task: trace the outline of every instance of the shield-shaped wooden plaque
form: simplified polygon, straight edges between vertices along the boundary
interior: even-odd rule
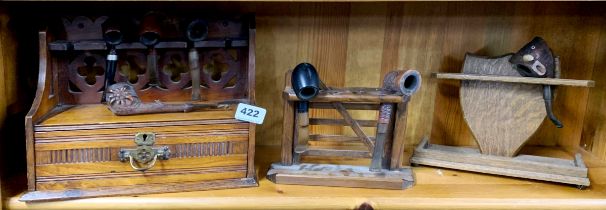
[[[461,82],[460,99],[465,119],[473,134],[480,148],[481,154],[512,157],[516,155],[519,150],[538,128],[546,116],[545,106],[542,95],[542,86],[526,84],[466,80]],[[494,58],[483,57],[467,54],[464,61],[463,70],[464,74],[520,76],[509,61],[511,54]]]

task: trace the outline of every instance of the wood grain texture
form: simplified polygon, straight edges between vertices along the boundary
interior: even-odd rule
[[[272,164],[270,169],[266,178],[277,184],[284,184],[307,185],[348,187],[363,188],[396,189],[400,190],[412,187],[415,183],[411,168],[401,170],[391,171],[387,169],[379,170],[375,172],[368,171],[367,167],[344,165],[318,164],[305,164],[286,166],[276,164]]]
[[[26,194],[22,197],[21,202],[34,201],[53,201],[78,198],[91,198],[112,195],[134,195],[155,193],[162,192],[176,192],[193,191],[208,190],[232,188],[251,187],[257,186],[258,184],[256,180],[251,178],[241,178],[239,179],[230,179],[209,181],[197,182],[190,182],[175,184],[151,184],[143,186],[137,185],[112,188],[111,187],[94,189],[66,190],[48,191],[38,191]],[[27,203],[30,205],[35,205],[37,204]],[[117,194],[115,189],[118,189]]]
[[[346,70],[348,45],[347,45],[349,26],[348,24],[351,10],[348,4],[344,5],[335,3],[323,4],[316,3],[314,4],[301,4],[300,13],[301,17],[299,24],[299,46],[297,53],[301,62],[307,62],[312,63],[318,71],[320,77],[327,86],[332,87],[345,87],[345,79],[343,73]],[[329,116],[335,119],[338,115],[335,110],[310,110],[310,117],[323,116]],[[338,133],[342,132],[343,128],[333,127],[311,127],[310,131],[313,133],[323,133],[327,132]]]
[[[447,62],[450,58],[447,46],[455,44],[457,39],[449,40],[447,30],[454,26],[450,26],[451,22],[458,16],[453,14],[448,7],[451,3],[446,4],[434,3],[421,4],[415,3],[407,3],[397,6],[391,6],[393,23],[391,31],[399,31],[399,37],[392,38],[397,44],[396,48],[398,57],[392,61],[385,61],[385,63],[392,63],[391,66],[395,64],[397,69],[413,69],[418,70],[423,78],[430,78],[431,73],[437,71],[442,71],[451,67]],[[421,87],[418,91],[411,99],[407,107],[408,112],[406,128],[406,133],[404,144],[411,146],[418,143],[423,136],[429,135],[432,130],[441,130],[443,129],[432,123],[437,120],[433,116],[441,116],[441,110],[435,114],[427,114],[442,109],[434,108],[434,104],[440,103],[436,97],[436,89],[437,85],[435,80],[427,79],[423,79]],[[404,155],[406,161],[411,153]],[[389,71],[393,69],[384,69],[384,71]],[[398,162],[392,160],[392,164]]]
[[[283,105],[283,116],[281,148],[282,148],[281,153],[281,165],[292,165],[293,159],[293,152],[294,152],[293,148],[295,128],[295,103],[290,101],[285,97],[281,97]],[[285,87],[290,85],[290,76],[292,71],[288,71],[285,76]]]
[[[101,137],[105,135],[129,135],[129,137],[138,132],[144,130],[151,132],[156,132],[168,134],[179,134],[195,132],[209,133],[227,131],[240,131],[244,129],[248,129],[248,124],[236,121],[237,120],[221,120],[215,121],[210,120],[206,121],[197,121],[177,122],[170,124],[162,124],[161,126],[157,123],[132,123],[116,125],[112,128],[95,127],[91,129],[77,129],[84,126],[77,127],[73,126],[57,126],[49,127],[37,126],[35,132],[37,142],[41,143],[46,140],[47,140],[77,137]],[[208,121],[216,123],[210,125]]]
[[[347,63],[344,76],[345,78],[345,87],[380,87],[382,79],[382,75],[374,73],[380,71],[383,54],[383,50],[380,46],[384,45],[384,38],[387,6],[384,4],[365,3],[363,4],[351,4],[348,27],[347,54]],[[350,111],[350,115],[355,119],[377,119],[377,111],[368,112],[360,111]],[[349,128],[343,128],[343,135],[355,135],[355,132]],[[369,129],[365,129],[364,132],[369,133],[375,133]]]
[[[379,104],[373,103],[347,103],[342,105],[347,109],[360,110],[378,110],[379,108]],[[310,108],[321,109],[334,109],[332,103],[322,102],[313,102],[315,103],[310,103]],[[375,117],[370,118],[373,119],[377,117]]]
[[[482,154],[509,157],[515,156],[520,149],[536,131],[544,120],[546,115],[541,85],[496,82],[486,81],[465,80],[461,82],[460,101],[466,124],[471,130],[481,150]],[[468,54],[465,58],[462,72],[466,74],[475,74],[513,76],[521,77],[509,62],[510,55],[494,58],[486,58]]]
[[[310,124],[313,125],[347,125],[346,121],[342,119],[323,119],[314,118],[310,119]],[[356,120],[357,123],[362,127],[376,127],[378,121],[374,120]],[[357,112],[352,112],[355,113]]]
[[[440,80],[441,79],[468,80],[479,81],[500,82],[513,83],[536,84],[554,85],[569,86],[587,87],[591,87],[595,86],[595,82],[592,80],[578,80],[566,79],[544,78],[520,77],[501,76],[495,75],[469,74],[443,73],[436,73],[431,75]]]
[[[41,126],[59,126],[100,124],[131,123],[159,122],[166,121],[166,119],[172,119],[172,121],[201,120],[229,119],[233,119],[235,107],[227,110],[208,111],[187,113],[188,114],[178,113],[167,113],[143,115],[121,116],[117,116],[107,109],[106,105],[100,104],[93,104],[91,105],[82,105],[71,108],[61,113],[61,115],[57,115],[49,118],[40,123]]]
[[[111,177],[86,176],[80,177],[63,177],[60,179],[38,179],[36,187],[38,191],[63,190],[68,189],[85,189],[107,187],[130,186],[148,184],[164,184],[190,182],[194,182],[218,180],[241,178],[246,177],[246,168],[244,164],[238,167],[198,168],[194,170],[169,170],[158,173],[147,173],[123,174]]]
[[[370,51],[383,50],[381,72],[367,71],[374,79],[390,70],[413,68],[419,70],[424,78],[429,78],[432,72],[460,72],[464,53],[473,52],[485,55],[498,55],[515,51],[535,35],[543,36],[562,59],[564,73],[563,78],[596,80],[596,87],[589,90],[567,87],[559,88],[554,104],[555,113],[565,119],[564,123],[571,126],[560,131],[552,129],[550,124],[544,123],[529,145],[565,145],[569,151],[577,151],[578,141],[582,136],[585,147],[597,156],[606,159],[604,119],[603,94],[606,87],[602,85],[604,76],[600,69],[606,69],[604,58],[606,54],[605,6],[602,2],[372,2],[373,10],[379,7],[377,14],[386,16],[385,32],[379,32],[380,27],[374,26],[369,31],[384,35],[383,45],[367,46]],[[323,7],[324,3],[267,3],[198,3],[220,11],[237,11],[257,12],[257,104],[270,110],[265,123],[257,129],[258,144],[267,145],[280,145],[282,117],[280,111],[282,104],[277,98],[283,89],[282,75],[314,51],[319,56],[327,56],[326,51],[342,53],[322,61],[340,63],[345,68],[332,68],[328,79],[342,81],[349,77],[346,72],[350,57],[334,60],[336,56],[360,55],[350,51],[349,37],[338,43],[348,42],[347,48],[320,41],[329,37],[348,37],[350,31],[357,31],[357,38],[369,24],[352,25],[351,18],[362,17],[362,11],[354,9],[369,3],[328,3],[331,7],[321,10],[301,12],[314,7]],[[455,145],[475,145],[471,134],[464,124],[458,100],[458,82],[424,79],[421,90],[413,98],[409,106],[410,111],[406,144],[417,144],[422,137],[427,135],[442,137],[434,142]],[[471,208],[497,208],[499,204],[506,205],[518,200],[521,208],[539,208],[546,203],[553,204],[555,208],[571,208],[588,207],[595,201],[587,200],[588,193],[568,190],[554,192],[546,190],[560,187],[538,184],[540,189],[539,198],[554,196],[562,199],[546,199],[536,202],[531,199],[521,199],[522,193],[518,199],[495,199],[475,200],[485,195],[474,194],[459,188],[439,191],[444,186],[436,186],[432,192],[441,197],[451,193],[458,196],[475,195],[473,199],[456,198],[451,200],[417,199],[401,195],[375,201],[379,204],[391,203],[398,208],[426,207],[431,208],[446,208],[460,202],[466,202],[465,206]],[[502,188],[496,189],[494,183],[484,185],[471,183],[471,187],[489,192],[525,192],[521,190],[536,190],[534,183],[505,181]],[[335,200],[354,202],[359,198],[356,194],[356,198],[327,198],[311,204],[319,206],[335,206],[351,209],[350,205],[335,204]],[[433,169],[422,169],[427,179],[438,177],[442,180],[462,178],[448,176],[459,172],[446,171],[445,176],[438,176]],[[345,19],[334,29],[324,29],[334,26],[317,24],[338,18]],[[480,177],[484,180],[502,180],[497,177],[466,174],[476,178]],[[275,205],[295,204],[301,201],[281,200]],[[298,33],[313,30],[332,33],[326,36],[322,33]],[[285,192],[298,193],[298,188],[286,188]],[[273,185],[269,185],[268,192],[275,193]],[[191,203],[182,204],[183,207],[197,206]],[[168,203],[174,203],[174,198],[166,198]],[[233,203],[222,199],[224,206]],[[249,200],[260,202],[264,199],[252,198]],[[146,201],[155,198],[134,198]],[[372,67],[371,61],[362,61]],[[131,202],[131,208],[140,206]],[[267,198],[268,203],[276,199]],[[196,198],[189,201],[205,200]],[[10,98],[0,98],[3,102]]]
[[[11,31],[8,24],[11,19],[6,9],[0,9],[0,71],[0,136],[7,136],[8,132],[10,132],[6,127],[6,123],[8,123],[8,116],[15,113],[11,113],[10,107],[15,105],[18,101],[17,77],[17,64],[16,59],[17,44],[15,40],[15,35]],[[0,176],[0,201],[0,205],[2,205],[6,196],[7,189],[2,186],[8,186],[4,183],[8,174],[4,169]],[[0,148],[8,148],[10,144],[7,142],[8,138],[3,138],[0,141]],[[0,167],[4,168],[8,166],[7,161],[0,161]],[[1,151],[4,153],[9,150],[5,149]]]
[[[562,61],[562,78],[575,79],[591,79],[591,72],[595,69],[585,63],[596,63],[591,59],[596,56],[597,38],[592,38],[599,29],[593,23],[598,21],[599,14],[603,13],[602,9],[595,8],[583,3],[573,3],[549,4],[537,2],[506,4],[501,3],[479,4],[462,4],[465,8],[453,8],[453,12],[466,15],[457,16],[465,23],[456,26],[448,22],[449,29],[445,34],[452,34],[451,30],[466,30],[472,35],[461,39],[463,44],[456,48],[449,47],[457,44],[448,44],[449,48],[446,54],[451,55],[464,53],[461,48],[466,48],[466,52],[492,56],[515,51],[533,36],[541,36],[546,39],[554,51]],[[543,123],[536,135],[531,139],[530,144],[553,145],[558,144],[573,148],[580,138],[582,122],[581,117],[585,116],[584,110],[587,90],[575,88],[563,87],[558,89],[558,95],[554,103],[557,115],[564,119],[563,123],[571,125],[563,129],[555,129],[547,123]],[[460,111],[456,104],[456,83],[443,81],[435,100],[437,106],[435,110],[432,139],[442,138],[439,143],[458,145],[474,145],[469,130],[460,126]],[[457,72],[451,67],[460,66],[461,57],[456,56],[448,69],[439,70],[441,72]],[[585,35],[578,35],[569,30],[561,30],[565,28],[586,31]],[[586,56],[577,57],[573,55],[573,48],[576,53],[582,53]],[[575,70],[575,63],[580,64],[584,70]],[[471,8],[486,8],[472,11]],[[485,17],[480,19],[472,18],[477,16]],[[583,53],[576,49],[584,49]],[[544,8],[539,11],[534,8]],[[567,12],[555,12],[559,10]]]
[[[225,21],[230,24],[222,25],[225,20],[209,20],[209,39],[236,38],[227,50],[225,40],[221,45],[207,46],[214,43],[199,43],[205,47],[199,50],[200,57],[199,61],[204,71],[199,75],[205,86],[201,91],[209,100],[220,100],[236,98],[243,98],[248,96],[250,75],[254,77],[254,62],[250,67],[246,61],[254,61],[254,35],[242,26],[247,20],[232,20]],[[145,46],[140,43],[123,43],[117,46],[119,57],[130,57],[118,60],[119,72],[115,78],[117,82],[125,82],[129,79],[141,100],[150,102],[155,100],[170,101],[188,101],[190,91],[187,87],[191,81],[191,75],[187,73],[189,63],[185,60],[187,53],[187,42],[181,41],[159,42],[154,48],[159,50],[154,52],[159,60],[148,68],[143,61],[147,55]],[[101,24],[107,18],[92,18],[80,16],[71,20],[64,21],[67,38],[70,42],[59,40],[51,45],[52,50],[58,42],[65,45],[73,46],[73,50],[79,50],[79,52],[71,55],[54,52],[53,57],[60,58],[55,60],[58,66],[66,66],[68,69],[62,69],[67,75],[60,78],[68,78],[58,91],[61,96],[61,104],[88,104],[99,103],[101,98],[101,92],[104,82],[103,72],[105,65],[104,52],[106,45],[101,36]],[[215,71],[215,64],[226,68],[221,77],[211,77],[210,73]],[[147,88],[146,84],[153,79],[161,83],[160,87]],[[83,24],[83,29],[78,28],[79,24]],[[246,74],[250,68],[251,75]],[[153,71],[151,66],[157,66]]]
[[[606,179],[603,175],[605,167],[599,160],[584,156],[593,184],[588,190],[579,190],[571,186],[513,178],[429,167],[413,167],[416,181],[415,187],[405,190],[389,190],[292,185],[278,185],[261,176],[259,187],[224,190],[185,192],[157,194],[138,196],[111,197],[53,202],[26,203],[18,201],[19,195],[7,199],[7,209],[26,209],[66,210],[75,209],[218,209],[353,209],[364,203],[370,203],[374,208],[389,209],[527,209],[604,209],[606,205],[604,186]],[[256,162],[261,174],[265,174],[271,163],[279,160],[280,148],[274,147],[257,147],[258,154],[266,154],[258,157]],[[572,159],[568,153],[560,149],[551,147],[527,147],[526,154]],[[362,161],[353,161],[348,165],[367,165]],[[185,190],[191,188],[179,188]]]
[[[53,91],[57,81],[53,79],[53,73],[49,63],[50,61],[48,49],[46,44],[49,38],[46,32],[41,32],[38,34],[39,52],[39,69],[36,96],[30,110],[25,117],[26,141],[26,157],[28,165],[27,168],[27,172],[28,190],[35,190],[35,178],[36,176],[35,171],[34,128],[34,124],[38,123],[45,114],[50,112],[59,102],[58,98]]]
[[[538,156],[532,156],[524,155],[511,158],[492,155],[486,155],[482,154],[476,149],[437,145],[431,145],[426,138],[418,145],[410,162],[416,164],[434,166],[453,169],[508,176],[555,182],[584,186],[589,186],[591,181],[587,177],[587,169],[584,165],[580,167],[573,161],[563,159],[549,158]]]
[[[110,195],[115,189],[114,196],[128,191],[133,193],[158,192],[169,192],[183,181],[195,185],[182,184],[182,188],[207,189],[256,185],[256,174],[254,166],[255,125],[234,119],[234,106],[184,113],[144,114],[125,117],[117,116],[110,112],[104,104],[98,104],[102,77],[94,73],[94,84],[86,81],[80,70],[89,53],[75,54],[75,59],[67,60],[60,54],[49,53],[47,41],[52,39],[44,32],[39,32],[40,61],[39,86],[34,105],[26,118],[28,165],[28,188],[31,192],[22,198],[28,201],[61,199]],[[219,24],[225,27],[229,25],[248,32],[236,33],[240,35],[248,35],[247,48],[228,49],[214,48],[207,52],[228,57],[228,70],[211,84],[206,73],[203,79],[206,83],[205,90],[213,92],[208,100],[220,98],[243,100],[255,105],[255,25],[253,19],[249,29],[242,28],[240,24]],[[172,101],[183,100],[179,94],[184,91],[189,75],[182,73],[179,82],[173,81],[165,75],[171,52],[175,55],[175,59],[186,57],[182,53],[163,49],[160,53],[160,64],[164,63],[165,67],[158,77],[166,86],[164,90],[142,87],[150,78],[140,78],[133,86],[144,94],[142,98],[146,100],[146,94],[157,95],[157,100]],[[65,89],[68,83],[77,86],[77,91],[56,88],[59,81]],[[89,62],[82,71],[94,69]],[[145,132],[142,139],[134,137],[141,132]],[[103,63],[103,57],[97,56],[94,60]],[[235,85],[229,87],[225,84],[233,80]],[[245,178],[246,182],[238,184],[236,180]],[[212,64],[223,65],[224,59]],[[155,184],[163,184],[168,187],[160,188]],[[203,62],[209,63],[207,54]],[[141,160],[142,156],[153,157]],[[153,91],[163,91],[167,94]]]
[[[233,110],[206,111],[183,114],[173,113],[166,115],[134,115],[127,118],[116,118],[103,104],[74,106],[45,119],[33,128],[35,156],[35,192],[24,197],[25,200],[36,199],[30,197],[38,194],[51,193],[56,190],[74,189],[78,190],[89,189],[95,192],[103,191],[104,188],[121,188],[121,186],[165,184],[170,185],[181,182],[214,183],[214,180],[224,180],[242,178],[255,178],[254,168],[252,166],[251,149],[255,144],[251,142],[251,124],[232,119]],[[121,161],[119,156],[121,149],[138,147],[132,140],[137,132],[153,132],[155,136],[154,147],[166,146],[170,152],[169,160],[160,160],[150,169],[144,172],[136,171],[126,162]],[[150,191],[140,189],[141,193]],[[41,196],[42,200],[51,198]],[[107,195],[109,191],[98,195]],[[72,196],[64,195],[64,199]],[[94,119],[100,119],[100,123]]]
[[[606,25],[602,24],[599,37],[597,37],[598,41],[593,66],[592,78],[596,83],[596,87],[589,90],[589,93],[581,138],[580,147],[590,152],[602,160],[606,160],[606,124],[603,122],[606,122],[606,108],[606,72],[598,70],[606,68],[606,59],[604,59],[606,52]],[[606,17],[602,17],[601,22],[606,21]],[[571,147],[576,150],[578,148]]]
[[[378,84],[382,75],[394,69],[418,69],[424,78],[429,78],[434,72],[459,73],[466,52],[491,56],[500,55],[515,51],[535,35],[543,36],[562,60],[563,78],[572,79],[593,79],[589,72],[605,67],[599,63],[605,52],[597,50],[603,33],[603,3],[563,2],[394,2],[366,3],[320,4],[338,8],[342,11],[319,10],[312,12],[301,12],[302,8],[317,7],[317,3],[262,4],[253,6],[249,9],[258,11],[259,27],[259,41],[258,49],[264,56],[257,58],[263,75],[257,88],[259,97],[264,98],[259,102],[272,110],[283,106],[271,98],[277,96],[276,88],[282,88],[281,75],[302,60],[300,55],[324,52],[328,46],[335,48],[331,52],[341,51],[346,68],[332,68],[330,78],[320,72],[322,79],[344,79],[343,86]],[[410,101],[410,121],[405,141],[407,145],[417,144],[423,136],[430,135],[439,143],[454,145],[476,145],[469,130],[465,127],[458,100],[458,82],[425,79],[420,90]],[[582,131],[577,127],[583,123],[587,90],[571,87],[558,88],[558,95],[554,102],[556,115],[568,118],[570,126],[561,130],[554,130],[547,124],[542,125],[538,133],[529,143],[536,145],[576,145]],[[270,116],[264,125],[260,144],[271,145],[279,144],[280,129],[270,129],[280,127],[281,115]],[[311,32],[320,30],[343,33],[338,36],[347,37],[347,48],[338,45],[311,45],[338,35],[329,32],[324,36],[311,36]],[[329,25],[318,24],[328,22],[337,18],[348,19],[343,24],[331,29],[320,29]],[[363,113],[360,117],[375,115]],[[580,98],[572,97],[579,92]],[[580,43],[576,48],[571,43]],[[380,62],[375,61],[379,53]],[[315,65],[317,61],[307,59]]]
[[[47,164],[70,163],[85,162],[114,161],[119,160],[118,154],[120,148],[135,148],[132,139],[115,140],[111,141],[102,141],[97,144],[91,144],[86,142],[83,144],[67,144],[63,142],[41,146],[36,146],[36,164]],[[216,139],[210,142],[196,142],[194,137],[185,142],[181,141],[175,141],[167,140],[157,143],[160,145],[169,147],[171,152],[170,157],[175,158],[213,156],[217,156],[231,154],[245,154],[247,150],[248,138],[247,134],[243,134],[238,136],[231,136],[226,138]],[[108,147],[109,144],[113,147]]]
[[[363,158],[370,158],[372,153],[368,151],[366,147],[362,145],[350,146],[344,146],[340,145],[338,146],[327,146],[321,145],[323,146],[312,146],[308,147],[306,151],[302,154],[310,156],[321,156],[340,157]]]
[[[117,158],[111,157],[112,161],[104,162],[90,162],[61,164],[42,164],[36,166],[36,171],[41,177],[75,175],[94,174],[108,174],[120,172],[130,172],[134,171],[127,162],[120,162]],[[175,158],[158,162],[155,168],[149,169],[150,172],[172,169],[182,169],[199,167],[203,165],[207,167],[215,167],[225,165],[229,166],[236,165],[245,165],[246,161],[246,156],[241,154],[232,154],[234,155],[210,156],[191,158]]]
[[[410,165],[409,160],[411,154],[403,154],[406,146],[405,141],[405,137],[407,133],[408,129],[408,117],[409,113],[408,108],[408,102],[404,103],[397,104],[395,114],[395,122],[393,130],[393,135],[391,144],[391,154],[389,168],[393,170],[399,169],[404,165]]]
[[[272,109],[280,109],[282,106],[279,100],[274,100],[275,96],[280,94],[283,86],[281,79],[283,74],[301,62],[308,62],[313,64],[319,72],[321,78],[328,86],[337,87],[343,87],[345,82],[343,73],[346,68],[348,26],[350,9],[348,4],[327,3],[327,4],[315,3],[280,5],[270,4],[257,5],[258,11],[258,41],[257,54],[262,55],[257,57],[257,66],[267,66],[259,69],[258,75],[265,75],[258,79],[257,92],[261,105],[270,104]],[[259,139],[265,139],[275,145],[279,144],[281,131],[278,126],[282,118],[277,114],[268,118],[269,122],[260,127],[270,132],[259,132]],[[311,117],[336,117],[339,115],[333,110],[311,110]],[[333,133],[340,133],[343,128],[335,127],[312,127],[310,131],[329,131]]]
[[[247,73],[246,71],[247,79],[247,89],[248,99],[252,104],[256,104],[256,93],[255,95],[256,80],[256,21],[253,15],[251,18],[248,29],[249,37],[249,44],[247,62]],[[257,179],[255,167],[254,163],[255,157],[256,135],[256,123],[249,123],[248,132],[248,147],[247,168],[246,177],[255,180]]]
[[[336,102],[369,103],[397,103],[401,101],[401,95],[395,94],[381,90],[377,88],[355,88],[349,89],[343,88],[341,89],[333,89],[329,91],[321,90],[318,94],[314,99],[310,100],[311,103],[318,102],[322,103],[331,102]],[[286,88],[284,91],[288,98],[288,100],[295,101],[299,101],[294,92],[292,88]]]

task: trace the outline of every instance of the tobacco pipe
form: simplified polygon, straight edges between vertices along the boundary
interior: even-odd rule
[[[187,27],[186,36],[190,42],[190,49],[188,57],[189,59],[190,72],[192,80],[192,94],[191,98],[195,101],[197,100],[201,100],[200,91],[200,74],[199,55],[197,50],[194,45],[194,42],[203,40],[207,38],[208,32],[208,24],[205,20],[197,19],[191,22]]]
[[[550,78],[555,78],[556,74],[556,60],[551,50],[545,41],[540,37],[535,37],[532,41],[528,43],[512,56],[509,61],[514,65],[516,69],[522,76],[527,77]],[[556,127],[560,128],[564,127],[561,123],[554,114],[552,108],[552,98],[553,98],[551,85],[543,85],[543,97],[547,114],[549,118]]]
[[[404,95],[409,97],[419,90],[422,80],[419,72],[415,70],[408,70],[406,71],[392,71],[385,75],[383,82],[383,89],[394,91],[398,92]]]
[[[317,96],[321,88],[321,82],[318,74],[314,66],[308,63],[299,63],[294,69],[291,75],[291,81],[292,87],[296,95],[301,101],[298,103],[297,110],[300,113],[304,113],[308,112],[308,101],[312,99]]]
[[[301,100],[296,103],[297,109],[296,119],[297,119],[297,145],[294,150],[295,159],[293,159],[296,164],[300,159],[300,155],[307,151],[307,146],[309,138],[309,100],[310,100],[317,96],[322,86],[317,72],[314,66],[308,63],[301,63],[296,66],[291,74],[291,81],[292,87],[296,95]]]
[[[104,87],[102,96],[101,101],[105,102],[107,91],[109,86],[115,83],[114,79],[117,68],[117,61],[118,57],[115,48],[115,46],[120,44],[123,39],[123,34],[121,30],[121,21],[116,18],[111,18],[102,24],[103,34],[103,38],[109,48],[109,52],[106,59],[106,65],[105,74]]]
[[[392,138],[392,134],[394,127],[394,116],[395,110],[399,107],[400,111],[407,109],[407,105],[412,95],[417,92],[421,85],[421,77],[419,72],[415,70],[410,70],[406,71],[392,71],[384,76],[382,88],[388,91],[401,93],[403,96],[403,102],[396,107],[393,103],[381,103],[378,116],[375,143],[375,145],[369,170],[377,172],[381,171],[381,169],[388,169],[390,166],[390,158],[384,158],[385,151],[391,151],[391,147],[388,140]],[[402,151],[394,151],[398,153]]]
[[[296,95],[300,100],[297,104],[297,115],[298,137],[297,137],[299,145],[294,149],[297,156],[303,153],[307,150],[307,143],[309,136],[307,135],[309,122],[308,113],[309,107],[308,105],[309,101],[316,97],[320,90],[325,90],[329,91],[333,88],[327,87],[320,79],[314,66],[308,63],[302,63],[297,65],[293,71],[291,77],[291,81],[293,89]],[[332,102],[333,107],[341,114],[346,122],[353,130],[356,135],[361,138],[364,144],[372,150],[375,146],[372,140],[364,132],[358,122],[354,120],[342,103],[338,102]],[[299,157],[294,159],[298,161]]]
[[[154,12],[150,12],[144,16],[141,22],[139,34],[139,41],[144,45],[148,47],[149,51],[147,58],[147,69],[149,76],[149,86],[157,86],[159,85],[157,77],[159,73],[157,65],[158,57],[155,49],[155,45],[159,42],[161,35],[161,26],[163,21],[165,17],[159,13]]]
[[[122,116],[127,115],[158,113],[185,112],[189,112],[200,109],[211,108],[224,108],[231,104],[242,103],[246,103],[246,100],[241,100],[237,99],[224,101],[217,103],[195,104],[188,103],[174,104],[169,104],[163,103],[158,100],[152,103],[144,103],[141,101],[132,85],[125,83],[117,83],[110,86],[106,98],[109,110],[116,115]]]

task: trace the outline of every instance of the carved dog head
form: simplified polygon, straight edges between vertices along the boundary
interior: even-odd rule
[[[522,76],[529,77],[551,78],[555,77],[555,59],[552,53],[547,44],[543,39],[539,37],[535,37],[532,41],[528,43],[523,47],[516,53],[511,57],[510,62],[515,65],[515,67]]]

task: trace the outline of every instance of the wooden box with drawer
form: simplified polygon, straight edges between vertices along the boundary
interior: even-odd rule
[[[95,40],[63,40],[61,36],[52,33],[39,32],[40,58],[38,88],[33,106],[26,117],[28,176],[28,192],[20,198],[24,201],[42,201],[105,196],[188,191],[257,186],[256,174],[254,168],[255,125],[234,119],[235,106],[212,108],[186,113],[166,113],[119,116],[113,114],[101,100],[103,75],[96,74],[92,84],[87,77],[86,70],[105,67],[104,55],[108,49],[94,44]],[[235,99],[254,103],[255,47],[254,17],[244,16],[227,20],[208,20],[208,38],[194,43],[183,41],[160,42],[157,46],[159,59],[159,80],[171,83],[161,87],[146,86],[147,79],[145,58],[146,48],[137,47],[136,43],[123,43],[117,46],[120,70],[115,76],[116,81],[130,82],[143,102],[148,103],[158,99],[170,103],[186,102],[195,104],[202,101],[191,101],[191,78],[188,71],[178,72],[179,78],[171,77],[170,65],[187,70],[187,53],[191,46],[200,53],[201,79],[201,89],[203,101],[218,102]],[[133,155],[125,157],[125,150],[133,152],[142,147],[142,141],[162,155],[153,155],[153,161],[139,163],[133,160]],[[78,16],[70,22],[64,20],[64,24],[75,24],[79,21],[92,23],[96,21]],[[129,70],[140,69],[133,81],[125,67]],[[217,75],[211,75],[215,67],[222,67]]]

